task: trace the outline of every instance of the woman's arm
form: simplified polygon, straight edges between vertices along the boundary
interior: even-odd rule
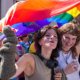
[[[34,69],[35,66],[33,65],[35,65],[34,58],[31,54],[26,54],[21,57],[20,58],[16,63],[15,65],[16,67],[16,74],[9,79],[11,79],[16,77],[21,73],[24,71],[26,74],[26,75],[30,75],[29,76],[33,74],[34,72],[35,67]]]
[[[67,65],[63,70],[63,71],[65,74],[66,76],[66,74],[70,74],[77,71],[79,66],[77,61],[73,61]],[[63,69],[59,70],[61,69],[57,70],[56,68],[56,72],[61,71]]]
[[[73,73],[77,71],[79,66],[77,61],[72,61],[71,63],[66,66],[63,70],[63,71],[65,74],[69,74]]]
[[[56,72],[56,75],[54,76],[55,80],[67,80],[66,75],[69,74],[76,72],[78,69],[79,66],[78,65],[77,61],[74,61],[67,65],[64,69],[62,69]],[[59,72],[61,72],[59,73]],[[62,73],[60,74],[60,73]]]

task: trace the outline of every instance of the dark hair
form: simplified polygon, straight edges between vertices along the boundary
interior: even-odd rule
[[[37,55],[41,53],[41,45],[39,44],[39,40],[44,36],[49,29],[52,29],[56,31],[57,35],[58,35],[57,30],[56,28],[53,28],[53,26],[47,25],[45,26],[37,32],[35,33],[34,38],[35,44],[37,48],[37,50],[35,54]],[[59,56],[58,53],[57,48],[52,51],[51,59],[55,58]]]
[[[26,34],[24,35],[22,35],[17,38],[23,40],[23,38],[29,36]]]
[[[80,37],[79,38],[80,34],[79,27],[77,24],[73,23],[67,23],[65,24],[61,27],[58,29],[58,32],[60,36],[59,39],[59,47],[61,50],[62,44],[61,38],[63,34],[71,34],[75,36],[77,36],[76,42],[74,46],[73,45],[71,49],[72,53],[72,57],[75,58],[77,57],[75,56],[79,56],[78,55],[76,51],[76,48],[75,47],[79,41]]]

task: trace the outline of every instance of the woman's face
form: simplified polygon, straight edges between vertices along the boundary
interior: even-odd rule
[[[66,50],[70,50],[71,47],[75,45],[74,44],[76,43],[77,36],[75,36],[71,34],[63,34],[62,39],[62,49]]]
[[[55,49],[57,45],[58,39],[57,32],[56,34],[55,30],[51,29],[49,29],[42,38],[39,42],[39,43],[41,46],[42,47],[48,49]]]
[[[27,35],[26,37],[23,37],[23,42],[28,42],[29,39]]]

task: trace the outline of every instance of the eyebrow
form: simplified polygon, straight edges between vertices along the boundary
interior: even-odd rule
[[[69,36],[64,36],[62,37],[66,37],[70,38]],[[78,39],[76,38],[71,38],[73,39]]]

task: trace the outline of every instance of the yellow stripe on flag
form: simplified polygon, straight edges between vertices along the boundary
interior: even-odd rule
[[[75,19],[80,13],[80,11],[76,8],[78,7],[75,7],[73,8],[66,12],[66,13],[71,14]]]

